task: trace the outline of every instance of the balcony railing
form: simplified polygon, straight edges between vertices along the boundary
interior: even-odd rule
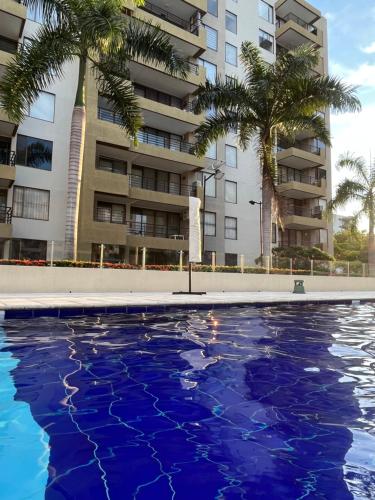
[[[0,165],[2,165],[15,166],[16,154],[14,151],[11,151],[7,149],[0,149]]]
[[[297,207],[291,208],[287,210],[287,215],[296,216],[306,217],[309,218],[322,219],[323,213],[323,209],[319,206],[315,206],[317,207],[309,208]]]
[[[313,35],[317,35],[318,31],[317,27],[311,24],[307,23],[303,20],[294,14],[290,13],[288,14],[282,18],[277,18],[277,20],[276,24],[278,28],[280,27],[289,21],[293,21],[294,22],[305,29],[309,32],[315,34]]]
[[[95,207],[95,221],[100,222],[116,224],[126,224],[125,209],[123,213],[112,210],[110,207],[106,208],[107,207]]]
[[[134,174],[130,175],[130,183],[132,187],[136,188],[140,188],[152,191],[170,194],[185,196],[196,196],[196,189],[194,186],[170,182],[161,182],[157,180]]]
[[[301,175],[300,171],[296,170],[298,171],[296,171],[292,173],[279,173],[278,178],[278,183],[280,184],[292,182],[296,182],[320,187],[321,185],[321,179],[319,179],[313,176],[309,176]]]
[[[182,240],[186,239],[186,233],[181,231],[180,226],[168,225],[159,225],[142,222],[134,221],[127,221],[128,229],[128,233],[131,234],[140,236],[153,237],[172,239],[178,240]]]
[[[194,144],[170,137],[166,137],[157,135],[151,132],[140,130],[137,135],[139,141],[144,144],[149,144],[154,146],[163,148],[168,149],[173,151],[182,152],[190,154],[194,154],[195,148]]]
[[[308,152],[312,153],[316,155],[320,155],[322,151],[322,148],[316,145],[312,144],[306,144],[302,142],[297,141],[293,143],[283,143],[285,142],[279,143],[279,144],[277,148],[278,152],[280,152],[290,148],[295,148]]]
[[[13,211],[11,207],[1,206],[0,204],[0,223],[11,224],[12,222]]]
[[[189,32],[197,35],[199,32],[199,23],[197,22],[192,23],[183,19],[168,11],[146,0],[140,8],[158,17],[163,20],[167,21],[174,25],[179,27]]]
[[[122,121],[119,115],[117,115],[114,111],[110,110],[100,107],[98,107],[98,119],[116,124],[118,125],[122,125]]]

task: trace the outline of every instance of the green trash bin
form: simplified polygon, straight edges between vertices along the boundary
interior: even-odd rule
[[[293,293],[296,294],[303,294],[307,293],[305,291],[304,284],[304,280],[294,280],[294,289]]]

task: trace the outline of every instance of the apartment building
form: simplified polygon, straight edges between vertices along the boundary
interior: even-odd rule
[[[172,10],[167,0],[146,1],[143,8],[134,8],[130,2],[126,14],[159,25],[170,37],[176,49],[190,61],[190,71],[185,79],[171,76],[151,64],[131,62],[130,73],[143,114],[144,125],[139,133],[137,146],[130,142],[118,125],[118,118],[104,98],[99,95],[93,79],[89,75],[87,94],[87,122],[78,234],[78,255],[81,260],[98,260],[100,253],[100,244],[105,243],[105,260],[138,263],[142,248],[147,248],[147,263],[177,263],[181,252],[188,256],[188,214],[189,196],[203,197],[203,179],[212,173],[212,166],[220,165],[225,174],[221,180],[212,178],[206,183],[205,260],[209,261],[214,251],[218,263],[236,264],[242,253],[250,264],[260,254],[259,211],[248,202],[261,200],[259,162],[254,150],[240,151],[233,135],[211,146],[204,160],[193,155],[194,131],[204,117],[193,114],[194,93],[206,78],[243,76],[238,54],[242,41],[251,40],[259,45],[266,62],[274,62],[279,47],[290,48],[307,42],[321,47],[322,59],[316,70],[319,75],[327,71],[326,26],[320,12],[303,0],[186,0],[174,0]],[[70,127],[78,68],[73,64],[66,67],[64,79],[42,93],[22,124],[12,123],[0,109],[0,258],[45,258],[51,251],[50,241],[54,241],[55,258],[63,257]],[[279,189],[285,203],[284,232],[274,226],[274,245],[318,245],[329,250],[331,238],[327,223],[322,220],[322,209],[330,192],[330,152],[305,133],[295,144],[279,144],[278,158],[280,166]],[[42,21],[37,11],[27,10],[16,0],[0,0],[0,79],[13,53],[34,34]]]

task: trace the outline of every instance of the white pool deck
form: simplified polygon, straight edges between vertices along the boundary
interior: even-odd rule
[[[195,295],[174,295],[170,293],[76,293],[56,293],[0,294],[0,311],[11,310],[67,308],[94,308],[132,306],[169,306],[209,304],[219,305],[238,304],[249,304],[302,302],[346,302],[351,300],[368,301],[375,300],[375,292],[360,292],[311,292],[304,295],[281,292],[247,292],[210,293],[201,296]]]

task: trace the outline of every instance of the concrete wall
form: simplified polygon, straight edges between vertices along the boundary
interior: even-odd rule
[[[88,293],[99,292],[168,292],[186,290],[188,286],[188,274],[184,272],[96,269],[62,268],[46,268],[15,266],[0,266],[0,293],[23,293],[84,292]],[[293,290],[295,276],[282,275],[262,275],[214,273],[193,273],[193,289],[197,291],[220,292],[239,292],[270,291],[289,292]],[[375,278],[318,277],[304,276],[306,291],[375,291]]]

